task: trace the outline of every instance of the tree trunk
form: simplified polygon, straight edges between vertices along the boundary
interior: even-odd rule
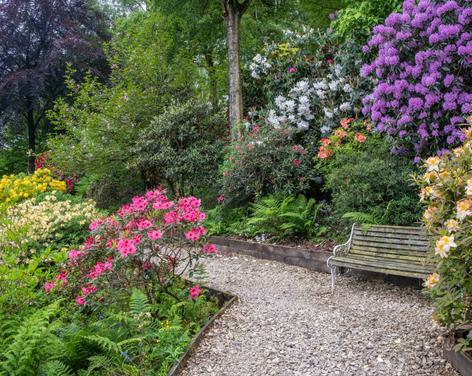
[[[247,9],[251,0],[246,0],[242,3],[239,3],[238,0],[221,0],[222,7],[227,29],[228,68],[229,94],[229,117],[231,128],[232,140],[241,138],[241,123],[243,114],[242,97],[242,90],[240,68],[240,25],[242,16]]]
[[[32,174],[35,170],[35,160],[36,142],[35,138],[36,134],[36,126],[34,118],[34,112],[32,108],[29,108],[27,113],[28,137],[28,172]]]
[[[205,56],[208,72],[210,91],[210,103],[211,101],[213,111],[216,112],[218,108],[217,82],[215,71],[215,66],[211,51],[209,52],[204,55]]]

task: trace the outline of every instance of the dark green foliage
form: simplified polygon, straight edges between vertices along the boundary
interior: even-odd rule
[[[277,193],[290,195],[307,192],[316,182],[316,170],[313,162],[314,150],[309,140],[300,140],[300,135],[288,129],[275,129],[268,125],[262,127],[257,131],[251,131],[238,142],[232,144],[223,166],[223,191],[227,205],[240,206],[266,195]]]
[[[163,185],[170,189],[173,195],[183,195],[194,194],[197,190],[210,189],[215,186],[219,164],[222,159],[222,152],[224,145],[222,140],[225,129],[225,122],[223,116],[218,113],[214,114],[210,105],[193,100],[184,103],[178,102],[169,106],[163,114],[156,117],[149,126],[143,129],[138,138],[136,150],[138,168],[143,171],[147,184],[152,187]]]
[[[360,212],[366,214],[371,218],[364,217],[364,221],[396,225],[410,225],[419,220],[421,209],[417,190],[413,185],[411,175],[416,169],[409,158],[391,155],[389,143],[379,136],[370,136],[365,144],[347,145],[340,149],[325,166],[326,178],[325,186],[332,194],[332,201],[337,214],[341,216],[346,213],[351,213],[351,219],[357,220],[361,217],[351,212]]]

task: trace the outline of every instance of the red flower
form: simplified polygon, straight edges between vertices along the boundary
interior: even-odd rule
[[[296,159],[294,160],[293,161],[293,165],[297,167],[301,167],[300,166],[302,162],[300,161],[302,160]]]

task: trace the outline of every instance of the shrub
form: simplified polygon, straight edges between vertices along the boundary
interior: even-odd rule
[[[15,206],[9,207],[4,218],[5,223],[0,231],[0,243],[2,248],[18,249],[18,260],[28,258],[32,252],[37,252],[49,247],[57,250],[81,243],[85,239],[89,223],[100,215],[93,201],[82,202],[73,199],[72,196],[52,194],[45,194],[36,198],[24,201]],[[23,255],[21,250],[25,251]]]
[[[66,183],[62,181],[54,179],[52,178],[50,169],[38,169],[31,175],[19,174],[17,175],[3,176],[0,181],[0,205],[3,204],[9,205],[14,204],[26,199],[34,197],[41,193],[55,191],[64,192],[66,189]]]
[[[343,40],[354,38],[361,41],[366,41],[371,32],[373,27],[383,22],[390,13],[400,10],[403,0],[366,0],[353,2],[339,11],[331,25],[335,35]]]
[[[379,135],[368,131],[369,124],[365,125],[362,121],[355,121],[349,125],[345,120],[343,126],[337,129],[329,139],[322,139],[318,157],[325,175],[325,188],[331,192],[334,209],[341,216],[347,213],[360,213],[368,214],[374,221],[379,223],[403,225],[411,224],[419,220],[421,209],[415,188],[409,183],[411,175],[416,169],[408,158],[391,155],[389,143]]]
[[[254,105],[262,108],[261,113],[268,124],[274,127],[289,126],[302,131],[312,130],[316,133],[329,134],[342,118],[359,115],[362,105],[362,99],[371,89],[371,80],[360,77],[359,71],[362,64],[362,53],[358,44],[350,40],[339,44],[330,32],[320,34],[310,30],[305,30],[301,33],[286,32],[287,43],[268,45],[262,55],[256,55],[250,67],[254,81],[260,91],[259,96],[265,98],[262,103]]]
[[[265,126],[253,125],[252,129],[240,140],[231,145],[223,165],[223,191],[226,205],[232,205],[245,203],[269,194],[277,192],[289,194],[297,194],[308,190],[315,179],[315,172],[311,153],[313,148],[309,147],[310,142],[302,139],[291,129],[275,129]],[[302,147],[302,143],[309,146]]]
[[[460,339],[456,350],[470,350],[472,343],[472,337],[470,330],[472,319],[472,287],[470,273],[472,266],[472,129],[468,129],[466,143],[441,157],[431,157],[426,160],[425,166],[428,171],[417,180],[421,186],[421,197],[429,205],[423,216],[425,224],[436,240],[435,245],[435,253],[437,261],[437,272],[429,276],[426,285],[429,289],[435,305],[435,318],[450,330],[465,330],[464,338]]]
[[[79,249],[70,250],[68,263],[55,279],[45,285],[46,292],[56,288],[63,289],[68,296],[73,296],[79,306],[106,298],[112,302],[131,288],[137,288],[146,291],[149,303],[153,304],[159,293],[172,294],[170,287],[180,280],[181,274],[188,272],[190,276],[199,271],[199,260],[204,254],[216,253],[216,246],[204,243],[205,228],[201,224],[206,215],[200,210],[200,200],[193,197],[182,198],[175,202],[169,201],[163,190],[148,191],[145,196],[134,197],[132,203],[124,205],[115,215],[95,221],[90,224],[90,236]],[[196,298],[201,290],[190,290],[190,298]]]
[[[464,140],[464,135],[458,126],[471,110],[472,94],[470,90],[472,82],[471,70],[472,62],[472,36],[470,29],[472,10],[467,0],[434,1],[426,0],[405,0],[403,7],[403,12],[390,14],[383,25],[375,26],[373,36],[364,48],[364,52],[373,54],[372,62],[363,66],[362,71],[363,76],[375,76],[378,80],[372,93],[364,98],[364,114],[369,114],[378,131],[392,137],[396,144],[395,153],[414,153],[417,162],[420,155],[426,155],[449,148]]]
[[[215,186],[218,170],[218,166],[222,159],[222,152],[224,145],[222,138],[225,128],[225,122],[222,115],[213,113],[210,105],[192,100],[187,102],[173,104],[151,122],[150,126],[143,129],[138,138],[136,149],[138,167],[144,173],[148,186],[155,186],[162,185],[168,187],[172,194],[182,196],[200,190]]]

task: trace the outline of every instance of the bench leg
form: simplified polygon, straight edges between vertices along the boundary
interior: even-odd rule
[[[332,291],[333,293],[335,289],[336,277],[337,270],[336,266],[330,266],[331,276],[331,285]]]

